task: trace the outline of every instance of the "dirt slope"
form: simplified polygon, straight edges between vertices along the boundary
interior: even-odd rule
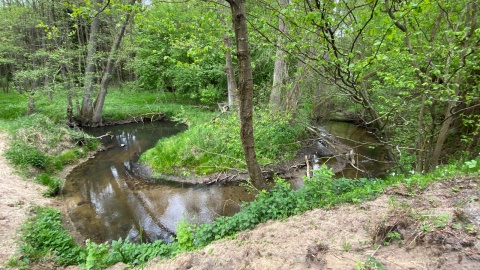
[[[30,182],[24,180],[14,173],[14,170],[4,157],[3,154],[6,149],[8,141],[5,133],[0,132],[0,268],[16,250],[17,229],[24,223],[31,205],[48,205],[52,201],[41,196],[45,188],[43,186]]]
[[[422,192],[416,191],[416,196],[405,196],[405,191],[401,188],[393,189],[374,201],[327,210],[318,209],[283,221],[268,222],[259,225],[251,231],[240,233],[236,239],[218,241],[199,251],[181,255],[174,259],[162,261],[158,260],[151,261],[144,269],[379,269],[380,264],[387,269],[480,269],[480,202],[480,179],[462,178],[436,183]],[[368,256],[372,256],[374,260],[368,260]],[[116,269],[123,268],[117,264]]]

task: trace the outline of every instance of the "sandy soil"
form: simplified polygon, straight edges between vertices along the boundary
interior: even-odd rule
[[[181,255],[171,260],[152,260],[144,269],[379,269],[374,262],[380,263],[386,269],[480,269],[480,183],[479,179],[462,178],[436,183],[422,192],[416,191],[414,196],[410,195],[402,188],[395,188],[375,200],[356,205],[343,206],[328,210],[318,209],[280,221],[273,221],[262,224],[250,231],[240,233],[236,239],[217,241],[201,250]],[[124,265],[117,265],[111,269],[123,269]],[[386,237],[390,233],[393,239]],[[369,261],[369,255],[375,259]]]
[[[52,200],[41,197],[45,187],[32,182],[27,181],[15,174],[14,170],[4,157],[3,154],[6,149],[8,142],[6,133],[0,133],[0,268],[17,249],[16,242],[18,238],[17,231],[19,227],[23,224],[28,214],[29,209],[35,205],[47,205],[52,204]]]

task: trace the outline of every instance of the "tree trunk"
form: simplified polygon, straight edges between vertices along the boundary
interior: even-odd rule
[[[277,39],[277,46],[276,57],[274,67],[273,80],[272,89],[270,97],[270,102],[271,110],[274,112],[280,111],[282,107],[282,90],[285,82],[288,76],[287,69],[287,65],[285,57],[286,53],[283,49],[283,39],[282,35],[285,35],[287,31],[287,26],[282,15],[279,15],[279,27],[278,29],[280,33]],[[288,5],[288,0],[280,0],[280,9],[282,9]]]
[[[228,36],[225,31],[223,34],[223,39],[225,50],[225,56],[226,60],[225,71],[227,78],[228,105],[230,109],[234,107],[237,104],[238,100],[237,83],[235,77],[235,73],[233,64],[231,51],[232,45],[232,38]],[[227,24],[223,17],[223,8],[219,8],[222,14],[221,18],[221,22],[225,29],[227,29]]]
[[[237,55],[239,71],[239,113],[241,128],[240,134],[248,171],[250,177],[253,183],[257,188],[262,189],[265,187],[265,183],[260,166],[257,161],[254,146],[253,123],[253,79],[248,39],[248,35],[246,19],[245,0],[227,0],[230,4],[237,48]]]
[[[87,47],[87,56],[85,65],[84,92],[82,101],[82,105],[79,118],[81,125],[89,125],[91,121],[93,114],[93,96],[94,88],[95,66],[95,54],[97,46],[97,38],[99,27],[99,14],[97,13],[92,22],[90,29],[90,33],[88,42]],[[101,0],[96,1],[97,4],[101,3]]]
[[[133,7],[127,15],[121,26],[117,37],[110,51],[106,66],[101,82],[100,91],[99,91],[95,101],[93,114],[92,119],[92,125],[102,125],[103,111],[103,107],[108,88],[109,83],[111,78],[113,69],[115,62],[115,55],[120,45],[124,35],[126,27],[128,23],[133,12]],[[130,0],[128,5],[132,6],[135,4],[136,0]]]

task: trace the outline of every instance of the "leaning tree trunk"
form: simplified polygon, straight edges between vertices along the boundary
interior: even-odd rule
[[[103,111],[103,107],[108,88],[109,83],[112,75],[113,69],[115,62],[115,55],[120,45],[124,35],[126,27],[132,15],[133,11],[133,6],[137,0],[130,0],[129,4],[132,8],[126,17],[121,26],[117,37],[110,51],[106,66],[101,82],[100,91],[99,91],[95,101],[93,114],[92,119],[92,125],[96,126],[98,125],[102,125]]]
[[[246,19],[245,0],[227,0],[231,7],[233,24],[237,48],[237,57],[239,69],[239,113],[241,128],[240,132],[242,145],[244,152],[249,175],[254,185],[258,188],[264,188],[265,184],[261,169],[257,161],[254,146],[253,123],[253,79],[248,39],[248,35]]]

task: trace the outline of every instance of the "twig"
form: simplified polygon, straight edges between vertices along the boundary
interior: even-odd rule
[[[113,138],[113,134],[112,136],[111,132],[107,132],[106,134],[96,137],[98,139],[102,139],[104,137],[110,136],[110,138]]]

